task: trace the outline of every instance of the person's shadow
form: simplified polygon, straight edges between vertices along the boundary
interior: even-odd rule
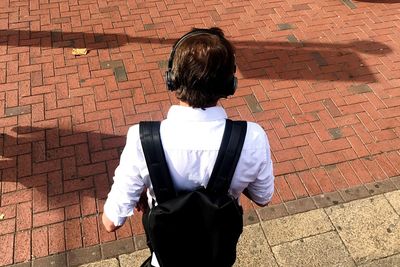
[[[115,239],[143,233],[143,229],[140,222],[142,213],[138,212],[122,228],[115,233],[106,233],[101,224],[99,213],[110,190],[115,169],[119,162],[119,158],[125,143],[126,136],[122,136],[91,131],[85,132],[54,127],[45,128],[21,126],[13,128],[9,134],[0,134],[0,157],[1,205],[5,206],[27,200],[19,199],[15,192],[27,192],[33,189],[33,214],[50,210],[54,216],[64,217],[65,221],[70,220],[74,221],[76,216],[87,219],[91,218],[91,222],[97,223],[98,231],[98,237],[96,232],[91,235],[103,242],[110,241]],[[66,243],[61,251],[68,250],[68,240],[76,239],[76,233],[65,228]],[[33,227],[38,226],[33,219]],[[94,215],[98,219],[92,220]],[[80,209],[75,208],[80,204]]]
[[[323,43],[298,40],[295,35],[287,33],[287,41],[248,41],[232,40],[237,52],[237,65],[240,72],[239,78],[243,78],[287,80],[336,81],[334,80],[362,82],[367,83],[377,81],[375,75],[377,71],[369,67],[362,59],[361,54],[383,55],[391,52],[391,48],[382,43],[371,41],[354,41],[346,43]],[[118,33],[110,34],[76,32],[44,31],[0,30],[0,45],[17,46],[27,46],[57,48],[73,47],[78,48],[85,48],[89,50],[116,48],[132,43],[170,47],[177,39],[133,36]]]

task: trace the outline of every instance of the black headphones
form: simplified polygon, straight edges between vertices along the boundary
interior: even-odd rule
[[[221,39],[225,38],[218,33],[214,31],[207,29],[195,29],[187,33],[177,40],[175,44],[173,45],[168,62],[168,68],[165,74],[166,84],[168,90],[173,91],[178,89],[175,83],[174,78],[172,72],[174,58],[176,50],[182,42],[191,37],[199,35],[206,34],[217,36]],[[227,82],[223,87],[227,89],[226,96],[233,95],[237,87],[237,83],[238,83],[237,79],[234,74],[236,71],[236,63],[235,63],[233,75],[229,78]]]

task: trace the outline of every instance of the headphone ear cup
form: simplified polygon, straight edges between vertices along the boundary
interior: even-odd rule
[[[238,81],[236,77],[234,76],[233,76],[228,85],[227,88],[228,89],[227,92],[226,96],[229,96],[234,95],[235,92],[237,87]]]
[[[236,76],[233,77],[232,93],[231,95],[235,95],[234,94],[237,88],[238,84],[238,80]]]
[[[171,91],[175,91],[176,90],[174,82],[172,79],[172,75],[170,70],[168,70],[165,72],[165,76],[167,89]]]

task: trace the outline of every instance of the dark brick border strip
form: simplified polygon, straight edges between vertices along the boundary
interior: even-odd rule
[[[266,221],[316,209],[323,208],[343,203],[361,199],[397,190],[400,190],[400,176],[396,176],[385,180],[358,186],[350,188],[315,196],[302,198],[296,200],[249,211],[244,214],[244,224],[245,226]],[[51,266],[64,267],[71,267],[116,257],[119,255],[130,253],[147,248],[145,235],[143,234],[132,237],[109,242],[90,247],[76,249],[62,253],[36,259],[31,262],[21,263],[8,266],[21,267],[46,267]]]
[[[348,202],[370,197],[379,194],[400,190],[400,176],[395,176],[388,179],[358,186],[350,188],[315,196],[302,198],[280,204],[258,209],[256,211],[263,222],[264,221],[274,219],[312,210],[320,208],[324,208],[342,203]]]

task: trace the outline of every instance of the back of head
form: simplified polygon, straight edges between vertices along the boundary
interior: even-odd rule
[[[225,38],[221,29],[217,28],[212,28],[208,29],[194,29],[185,35],[174,44],[169,63],[169,69],[167,73],[167,81],[169,89],[175,91],[178,99],[195,108],[204,108],[214,106],[220,98],[225,98],[234,93],[237,81],[234,75],[236,67],[235,64],[235,54],[233,45]]]

